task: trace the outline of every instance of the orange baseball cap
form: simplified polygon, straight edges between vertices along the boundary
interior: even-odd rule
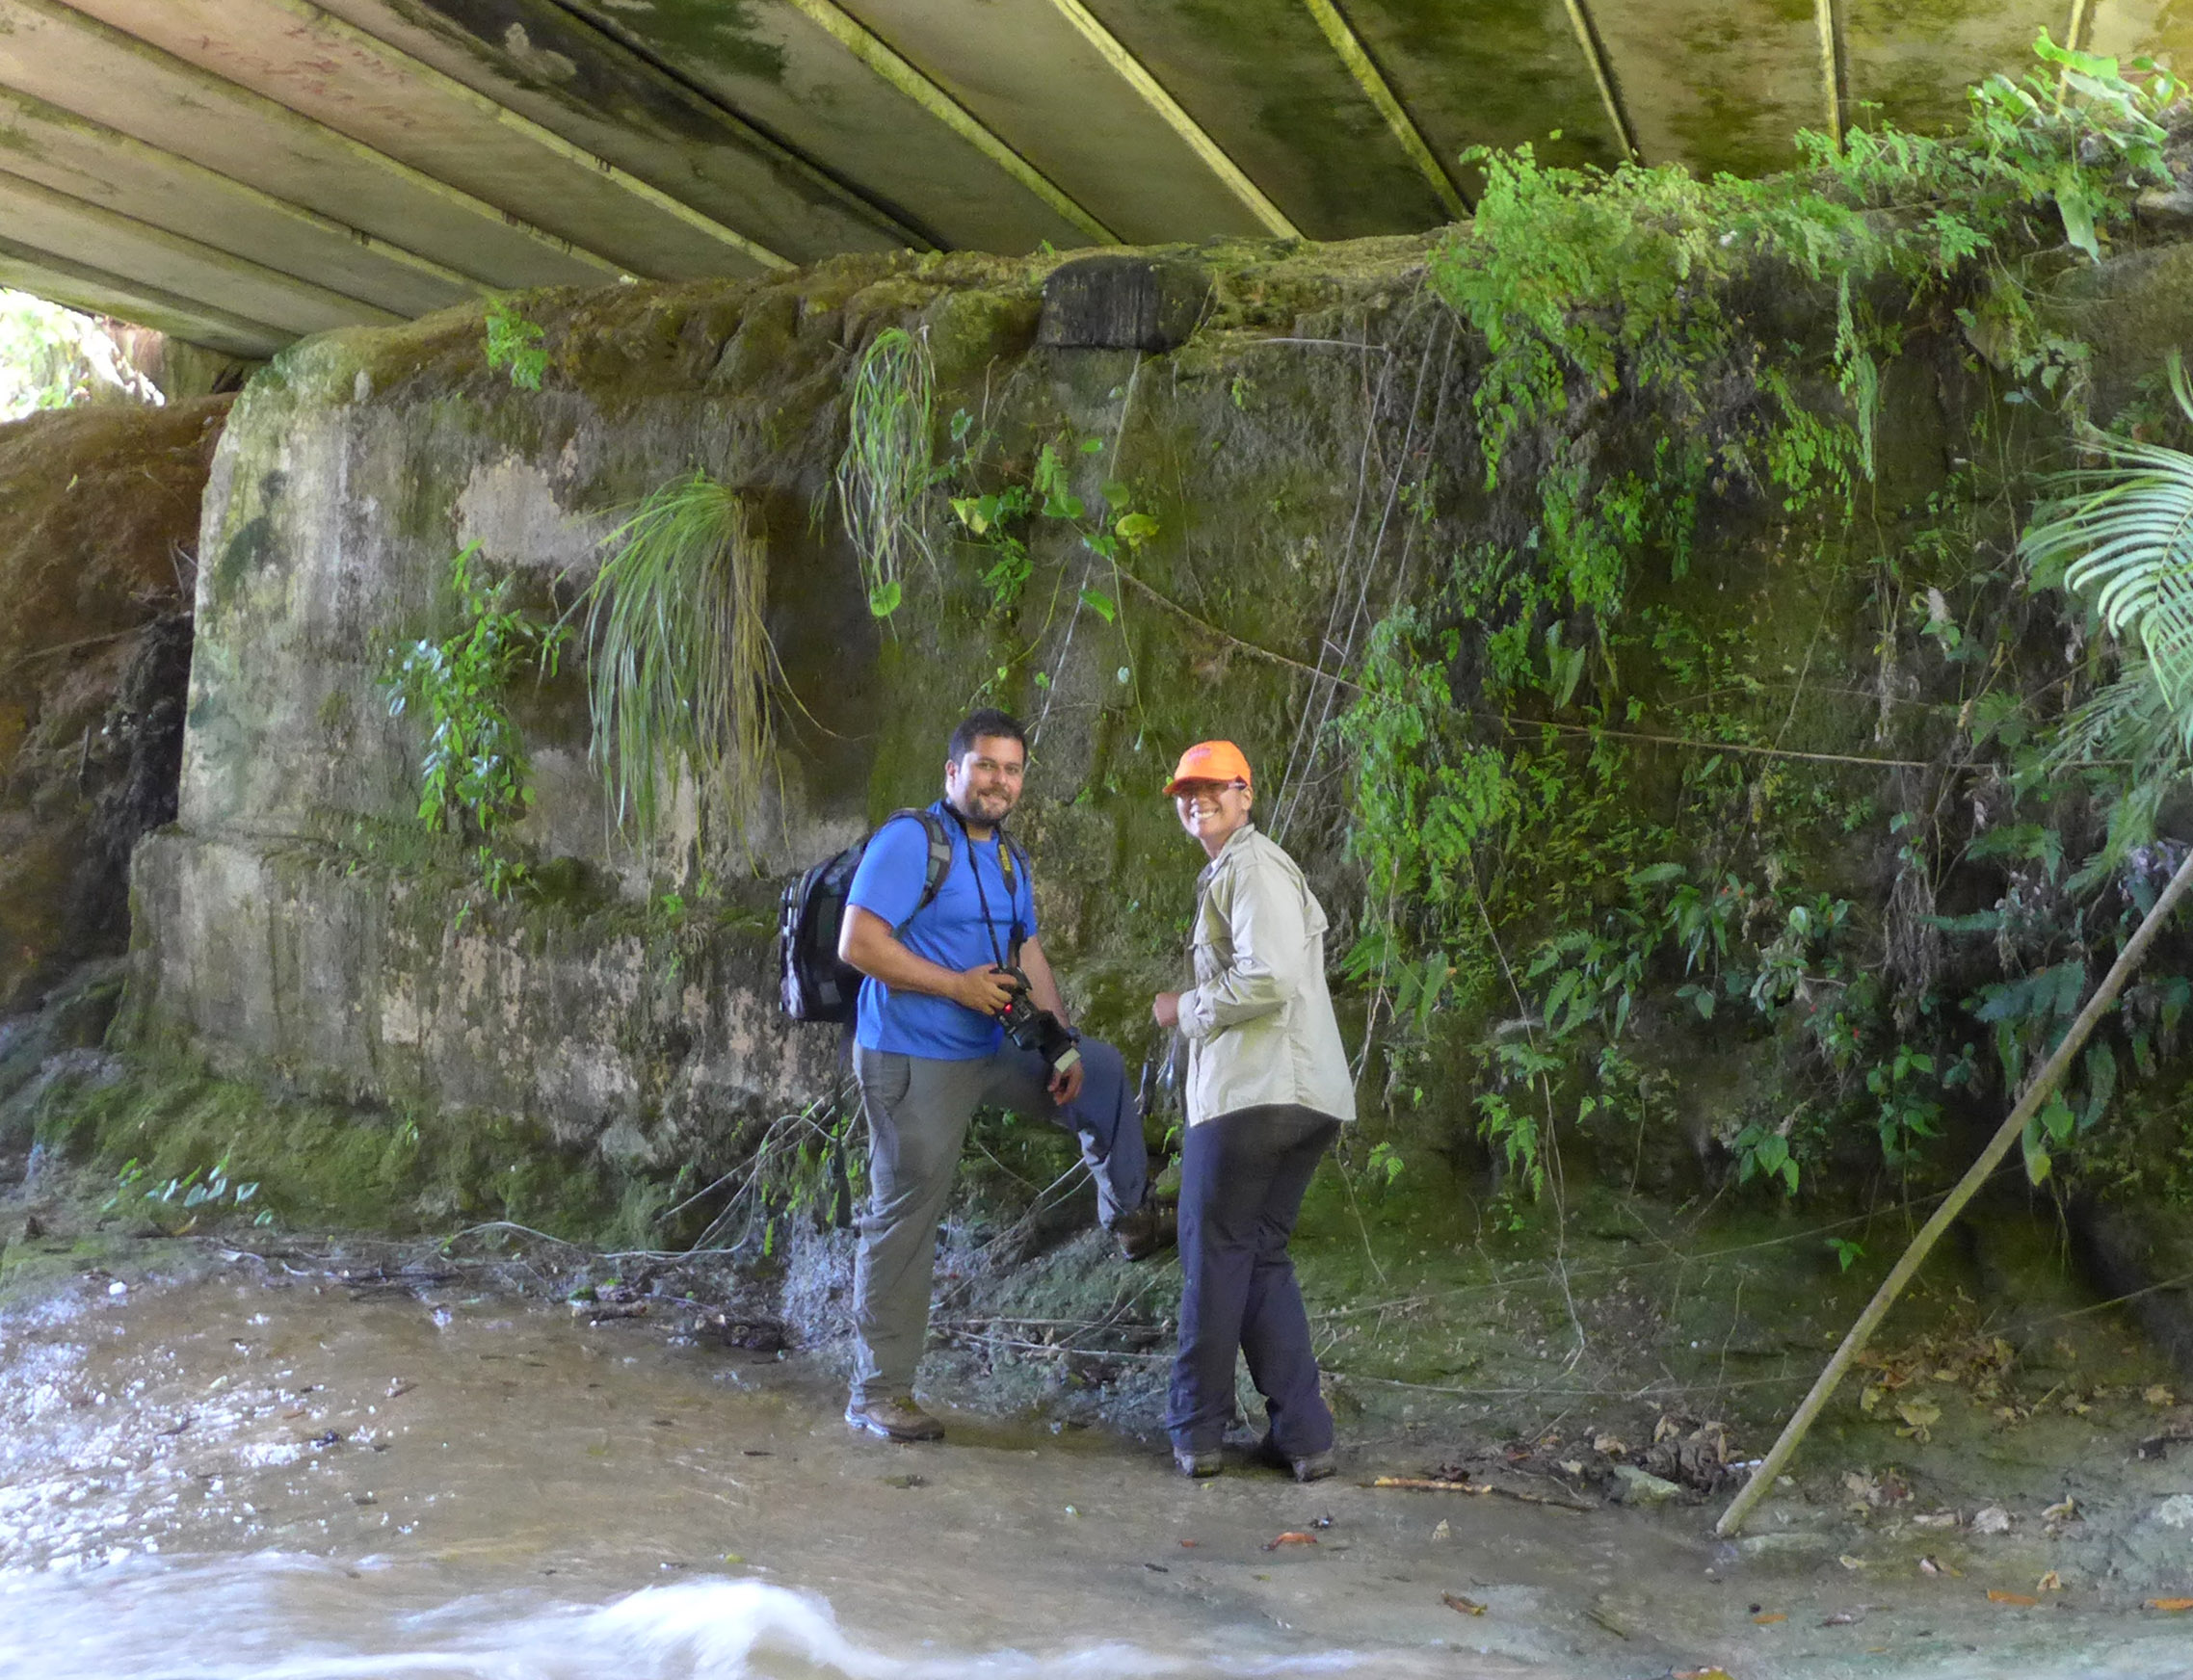
[[[1250,765],[1239,748],[1229,741],[1218,740],[1200,743],[1188,748],[1179,758],[1173,776],[1162,791],[1168,797],[1175,795],[1182,782],[1201,781],[1227,783],[1237,781],[1246,786],[1253,785]]]

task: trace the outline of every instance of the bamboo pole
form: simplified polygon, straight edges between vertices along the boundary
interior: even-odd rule
[[[1989,1144],[1925,1223],[1856,1322],[1767,1455],[1716,1524],[1715,1534],[1723,1538],[1736,1534],[1795,1452],[1847,1370],[1937,1242],[2015,1143],[2138,966],[2174,909],[2193,884],[2193,850],[2189,853],[2065,1036]]]

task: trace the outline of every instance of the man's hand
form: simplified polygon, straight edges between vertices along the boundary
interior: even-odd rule
[[[1158,1027],[1171,1030],[1178,1027],[1178,1007],[1181,994],[1177,992],[1162,992],[1153,997],[1152,1013]]]
[[[1007,972],[993,964],[985,964],[961,972],[952,997],[962,1006],[987,1016],[994,1016],[1004,1009],[1014,994],[1014,982]]]
[[[1054,1102],[1062,1107],[1073,1102],[1083,1087],[1086,1070],[1085,1063],[1078,1060],[1063,1072],[1054,1072],[1049,1082],[1048,1090]]]

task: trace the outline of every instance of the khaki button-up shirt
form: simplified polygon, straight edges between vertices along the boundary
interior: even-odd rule
[[[1246,824],[1232,834],[1199,878],[1199,901],[1191,941],[1195,986],[1179,996],[1178,1020],[1189,1048],[1185,1102],[1191,1125],[1263,1104],[1296,1105],[1350,1121],[1356,1116],[1354,1085],[1329,994],[1324,958],[1325,913],[1289,854]]]

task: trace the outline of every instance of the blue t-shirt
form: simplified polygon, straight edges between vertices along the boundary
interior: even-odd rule
[[[925,827],[910,817],[889,822],[868,842],[848,892],[848,903],[883,918],[910,952],[955,972],[1010,958],[1015,922],[1026,938],[1037,932],[1032,888],[1026,870],[1017,858],[1013,890],[1009,892],[1000,868],[998,831],[975,843],[942,801],[929,807],[942,820],[954,858],[934,901],[917,910],[929,864]],[[887,986],[869,977],[859,988],[856,1037],[861,1047],[938,1060],[975,1060],[994,1053],[1003,1032],[995,1020],[941,997]],[[985,926],[984,896],[988,896],[989,929]]]

